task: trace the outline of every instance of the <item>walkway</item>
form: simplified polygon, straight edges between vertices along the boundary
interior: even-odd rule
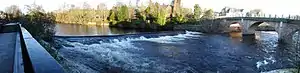
[[[0,72],[3,73],[12,73],[13,71],[14,59],[15,49],[16,41],[16,37],[17,33],[15,32],[10,32],[8,33],[0,33],[0,66],[1,64],[0,68]]]
[[[0,29],[0,73],[64,73],[63,69],[62,68],[50,54],[36,41],[26,29],[20,26],[20,24],[12,23],[11,24],[7,24],[3,26],[4,27]]]

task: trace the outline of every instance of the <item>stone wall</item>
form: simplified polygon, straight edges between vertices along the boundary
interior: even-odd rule
[[[221,24],[222,23],[221,20],[206,20],[204,21],[200,21],[197,23],[186,24],[176,25],[172,28],[175,30],[182,30],[195,31],[207,33],[224,33],[224,27],[227,27]]]

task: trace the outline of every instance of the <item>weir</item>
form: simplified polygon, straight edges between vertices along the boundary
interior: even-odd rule
[[[77,72],[86,72],[90,73],[97,72],[120,72],[139,73],[150,72],[156,73],[179,72],[197,72],[204,73],[209,71],[212,72],[219,72],[228,73],[232,72],[237,73],[242,72],[257,73],[276,69],[287,68],[292,65],[285,63],[287,59],[283,58],[277,54],[285,53],[280,51],[276,51],[282,44],[277,43],[278,35],[269,32],[262,32],[263,36],[260,37],[262,38],[257,40],[247,39],[241,39],[231,38],[226,35],[216,34],[207,34],[199,32],[193,32],[187,31],[184,33],[179,33],[175,35],[143,34],[117,36],[113,37],[71,37],[73,36],[65,37],[60,37],[58,36],[55,38],[60,47],[58,52],[62,55],[65,60],[63,65],[67,67],[70,73]]]
[[[21,26],[21,24],[13,23],[9,23],[11,24],[6,24],[1,26],[0,33],[0,58],[1,56],[0,63],[1,66],[0,71],[2,73],[64,73],[63,69],[53,57],[36,41],[26,29]]]

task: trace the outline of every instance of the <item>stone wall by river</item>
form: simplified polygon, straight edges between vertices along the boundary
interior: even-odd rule
[[[225,28],[229,26],[226,26],[222,25],[222,24],[221,20],[204,20],[206,21],[201,21],[197,23],[184,24],[176,25],[172,28],[175,30],[181,30],[196,31],[208,33],[220,33],[227,32],[225,31],[229,28]]]

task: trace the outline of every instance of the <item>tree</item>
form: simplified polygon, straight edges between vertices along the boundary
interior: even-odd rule
[[[166,11],[164,9],[160,9],[159,13],[157,15],[156,23],[160,25],[160,26],[164,26],[166,22]]]
[[[192,14],[193,13],[188,11],[190,10],[187,8],[179,8],[179,9],[176,14],[175,18],[175,23],[177,24],[181,24],[186,22],[188,18],[185,16],[188,16],[188,14]],[[174,20],[172,20],[173,21],[174,23]]]
[[[202,10],[198,4],[195,4],[194,9],[194,17],[193,18],[197,20],[199,20],[200,19],[202,14]]]
[[[125,5],[123,5],[117,9],[117,15],[116,13],[117,17],[117,20],[120,21],[125,21],[129,18],[129,14],[128,7]]]
[[[108,17],[110,14],[109,15],[110,12],[107,8],[105,4],[102,3],[97,6],[97,10],[95,10],[96,12],[95,16],[96,14],[96,19],[94,19],[94,21],[102,23],[105,23],[106,22]],[[90,14],[88,15],[92,15],[92,16],[94,15]],[[89,10],[92,11],[94,10]]]
[[[75,5],[71,5],[71,4],[68,5],[72,7],[67,9],[62,9],[62,11],[57,11],[55,12],[56,20],[56,21],[61,23],[76,24],[87,24],[89,22],[94,22],[98,24],[99,23],[104,23],[108,21],[107,19],[109,15],[109,11],[110,10],[106,9],[106,5],[104,4],[99,4],[97,7],[97,9],[91,9],[89,4],[86,2],[84,2],[82,7],[77,7],[76,9]]]
[[[116,11],[111,10],[110,11],[108,19],[110,23],[110,24],[115,25],[116,24],[116,20],[115,17],[116,19],[115,12]]]
[[[137,9],[135,10],[136,14],[135,14],[138,19],[141,20],[146,21],[146,17],[145,12],[142,12]]]
[[[186,22],[185,16],[182,14],[177,14],[175,18],[177,23],[181,24],[185,22]]]
[[[5,12],[1,11],[0,12],[0,18],[1,20],[5,19],[7,14]]]
[[[204,13],[202,18],[205,19],[213,19],[214,17],[214,13],[212,9],[208,9],[210,10],[206,10]]]
[[[150,14],[151,8],[149,5],[145,10],[146,14]]]
[[[149,5],[145,10],[146,19],[152,21],[153,19],[152,12],[151,14],[152,7]]]
[[[181,14],[185,16],[189,14],[193,14],[192,9],[188,8],[180,8],[180,12],[179,10],[180,14]]]
[[[161,25],[159,26],[164,26],[166,23],[166,15],[167,17],[166,9],[165,9],[162,7],[157,3],[155,3],[155,5],[153,9],[154,9],[152,13],[151,11],[152,15],[152,17],[153,15],[155,19],[155,23]]]
[[[26,29],[32,34],[34,38],[38,39],[42,39],[47,41],[51,41],[52,39],[52,37],[55,33],[55,17],[53,13],[45,13],[42,8],[43,7],[33,4],[31,5],[27,5],[28,13],[23,17],[21,22]]]
[[[5,9],[5,13],[7,14],[7,19],[11,22],[15,22],[19,21],[19,20],[21,17],[22,13],[18,6],[16,5],[12,5],[10,6]]]

